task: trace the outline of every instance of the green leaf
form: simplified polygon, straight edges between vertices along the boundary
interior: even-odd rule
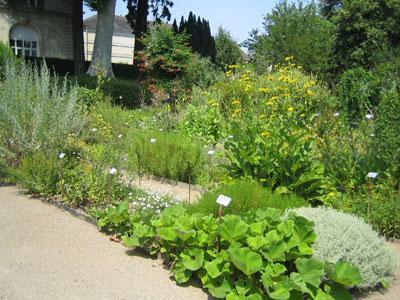
[[[135,235],[134,237],[122,236],[122,241],[123,245],[124,245],[129,248],[140,247],[141,245],[138,238]]]
[[[247,224],[243,221],[237,216],[231,215],[230,215],[223,217],[223,221],[219,228],[219,232],[222,238],[230,242],[238,241],[239,240],[245,237],[246,237],[249,225]]]
[[[270,243],[270,244],[263,248],[262,253],[265,258],[272,262],[285,261],[285,251],[287,250],[287,246],[285,242],[281,240],[282,241],[274,241]]]
[[[267,222],[263,221],[259,221],[261,222],[257,222],[250,225],[250,233],[254,234],[255,235],[263,235],[265,230],[267,226]]]
[[[139,223],[136,223],[135,226],[134,232],[134,236],[138,237],[139,238],[150,237],[154,237],[154,229],[151,227],[147,225]]]
[[[194,249],[187,249],[183,252],[180,255],[182,259],[182,263],[185,268],[191,270],[191,271],[195,271],[199,269],[203,266],[204,258],[204,252],[202,249],[196,248],[192,248]]]
[[[225,298],[227,294],[231,292],[232,288],[231,281],[226,276],[215,279],[211,279],[206,285],[206,287],[209,291],[212,296],[218,298]]]
[[[301,275],[305,282],[317,288],[319,287],[321,283],[321,279],[324,274],[324,264],[320,261],[316,259],[312,258],[298,258],[295,262],[295,264],[299,274]]]
[[[227,250],[227,252],[232,263],[240,270],[245,274],[249,276],[261,270],[263,266],[262,257],[258,253],[251,251],[249,247],[237,248],[232,248],[232,247]]]
[[[211,261],[206,261],[204,265],[205,270],[206,270],[208,275],[212,278],[216,278],[222,274],[223,266],[223,259],[218,257],[218,258],[215,259]]]
[[[267,244],[267,239],[262,236],[254,236],[256,237],[249,236],[247,239],[247,243],[253,250],[257,250]]]
[[[192,271],[187,269],[183,266],[181,262],[177,262],[174,267],[173,272],[174,277],[176,281],[180,284],[187,282],[190,278],[192,274]]]
[[[328,273],[329,278],[335,282],[342,284],[345,286],[349,287],[353,286],[362,282],[362,277],[357,267],[351,265],[345,262],[338,262],[335,266],[332,271]]]
[[[158,228],[158,236],[162,239],[168,241],[172,241],[176,240],[177,236],[174,230],[170,227],[160,227],[162,228]]]
[[[287,279],[278,282],[273,286],[274,290],[273,292],[269,292],[268,295],[269,293],[270,298],[278,300],[286,300],[290,298],[291,284],[289,278],[285,278]]]

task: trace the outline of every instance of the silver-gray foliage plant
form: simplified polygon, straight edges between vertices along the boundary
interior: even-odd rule
[[[304,208],[292,209],[295,213],[308,219],[315,223],[315,232],[317,236],[316,242],[313,246],[314,252],[314,256],[319,259],[332,262],[345,261],[358,267],[363,278],[363,282],[356,287],[363,289],[374,287],[381,283],[389,282],[395,271],[398,265],[398,261],[393,251],[371,226],[358,217],[329,208],[319,207],[320,208],[302,207]]]
[[[55,150],[65,142],[68,133],[78,133],[84,124],[84,119],[81,113],[76,87],[68,83],[67,79],[61,80],[57,77],[51,75],[49,70],[44,63],[39,68],[23,61],[8,61],[4,67],[4,80],[0,82],[0,151],[8,156],[8,160],[17,160],[24,155],[28,155],[34,151]]]

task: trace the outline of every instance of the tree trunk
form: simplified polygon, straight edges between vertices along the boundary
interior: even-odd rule
[[[74,0],[73,3],[73,49],[74,71],[75,75],[83,74],[85,71],[84,45],[83,32],[83,0]]]
[[[136,22],[134,31],[135,37],[135,54],[139,51],[143,50],[143,45],[140,41],[140,39],[147,30],[147,19],[149,6],[148,4],[148,0],[140,0],[138,1]]]
[[[103,10],[98,11],[97,17],[96,32],[92,59],[87,73],[92,76],[96,76],[98,74],[104,72],[105,77],[113,77],[114,75],[112,69],[111,59],[112,51],[112,42],[114,26],[116,0],[110,0]]]

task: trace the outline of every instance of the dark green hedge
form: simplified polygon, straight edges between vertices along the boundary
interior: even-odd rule
[[[29,57],[28,60],[37,64],[40,64],[44,60],[49,68],[53,71],[60,75],[74,75],[74,61],[70,60],[51,58],[35,58]],[[117,78],[132,79],[137,79],[137,74],[136,74],[132,65],[113,63],[112,66],[114,74]],[[86,61],[86,70],[89,66],[90,62]]]

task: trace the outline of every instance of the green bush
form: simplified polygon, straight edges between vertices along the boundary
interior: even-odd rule
[[[219,187],[204,194],[202,198],[195,204],[188,209],[193,212],[199,212],[205,214],[217,214],[219,206],[216,202],[217,197],[221,194],[232,198],[232,201],[228,207],[224,208],[224,214],[242,214],[252,209],[259,209],[275,208],[283,210],[287,208],[296,207],[307,206],[307,202],[303,199],[293,194],[280,195],[271,191],[270,189],[260,186],[257,182],[246,179],[238,179],[229,184],[226,184]]]
[[[3,80],[5,68],[6,68],[6,63],[15,60],[15,56],[11,49],[9,46],[2,42],[0,42],[0,80]]]
[[[380,185],[377,188],[372,190],[371,193],[364,191],[355,192],[348,194],[344,197],[344,202],[341,208],[346,211],[352,213],[361,217],[373,226],[373,228],[388,239],[400,239],[400,195],[392,186]],[[369,206],[369,214],[368,211],[368,204]]]
[[[347,70],[340,77],[337,88],[338,96],[346,112],[348,119],[352,122],[357,122],[378,105],[377,100],[379,96],[379,79],[375,77],[373,73],[359,66],[358,68]]]
[[[78,86],[77,90],[79,103],[80,103],[88,107],[100,102],[106,101],[106,97],[102,92],[95,89],[90,89],[83,87]]]
[[[195,183],[205,170],[206,156],[206,151],[201,143],[194,141],[183,134],[157,131],[145,131],[141,130],[132,132],[132,146],[130,155],[133,159],[136,166],[136,171],[183,182],[189,182],[189,175],[192,183]]]
[[[11,62],[6,64],[4,81],[0,83],[0,144],[8,156],[8,161],[17,165],[21,157],[26,156],[37,150],[48,151],[52,150],[56,152],[65,142],[67,135],[71,133],[79,133],[85,121],[78,102],[77,88],[68,84],[67,80],[60,81],[57,77],[51,77],[48,69],[43,64],[40,69],[21,61],[18,65]]]
[[[214,298],[239,299],[301,299],[305,298],[322,299],[350,299],[351,297],[346,288],[361,282],[361,277],[357,269],[344,262],[333,264],[310,258],[312,251],[311,246],[316,237],[313,231],[313,223],[293,214],[284,221],[279,210],[272,209],[252,211],[243,216],[225,215],[219,224],[218,219],[210,215],[190,214],[181,206],[174,206],[164,210],[160,217],[154,219],[149,223],[135,222],[129,232],[121,238],[127,247],[140,247],[154,255],[160,251],[172,266],[172,272],[176,281],[181,284],[188,282],[193,277],[198,278]]]
[[[375,136],[371,150],[379,169],[383,172],[387,172],[396,179],[400,189],[400,94],[398,88],[393,86],[391,89],[383,92],[382,99],[378,108],[375,129]]]
[[[31,155],[22,159],[20,165],[15,169],[10,169],[11,176],[19,183],[30,192],[46,196],[54,195],[58,193],[58,183],[60,179],[61,169],[61,163],[58,159],[56,154],[52,153],[35,152]]]
[[[130,80],[122,79],[112,78],[104,81],[99,89],[107,96],[111,98],[112,103],[126,107],[131,108],[135,108],[148,103],[149,95],[147,91],[135,80]],[[92,90],[95,90],[98,86],[98,78],[87,75],[82,75],[75,78],[79,86]]]
[[[315,231],[317,238],[315,243],[312,247],[314,250],[314,257],[324,261],[329,261],[335,263],[342,261],[347,262],[359,268],[361,274],[364,279],[356,286],[359,288],[373,288],[380,284],[385,285],[394,273],[396,269],[396,257],[384,240],[367,224],[359,218],[353,215],[344,213],[328,208],[298,208],[291,211],[312,221],[315,223]]]
[[[121,183],[120,174],[111,175],[109,172],[110,169],[100,165],[91,165],[88,163],[83,162],[70,167],[66,166],[59,184],[59,189],[62,193],[63,201],[72,206],[80,207],[84,206],[89,207],[104,207],[115,202],[120,202],[128,196],[127,187]]]

